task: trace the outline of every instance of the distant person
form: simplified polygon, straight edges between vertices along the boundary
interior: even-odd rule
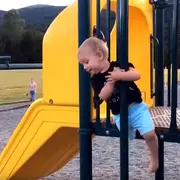
[[[32,77],[31,79],[28,86],[28,90],[30,97],[30,99],[33,103],[35,101],[36,97],[37,84],[36,83]],[[28,96],[28,93],[27,94]]]

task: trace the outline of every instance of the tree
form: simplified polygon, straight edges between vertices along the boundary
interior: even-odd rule
[[[22,37],[25,25],[25,21],[20,17],[18,10],[11,10],[6,13],[5,13],[3,21],[2,28],[4,31],[4,35],[5,35],[13,42],[20,41]]]
[[[22,37],[25,25],[25,21],[21,18],[18,11],[16,10],[11,10],[6,13],[5,13],[2,26],[1,27],[0,38],[2,44],[3,42],[4,46],[4,54],[8,54],[12,56],[12,57],[17,55],[17,53],[16,53],[19,49],[19,47]]]
[[[26,63],[41,63],[42,61],[42,42],[44,34],[44,33],[41,32],[33,29],[29,29],[24,32],[23,37],[21,43],[21,51],[23,58],[23,62]]]

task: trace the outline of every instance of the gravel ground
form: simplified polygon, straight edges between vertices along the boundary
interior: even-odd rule
[[[119,175],[120,167],[119,165],[120,159],[119,157],[120,151],[119,152],[120,142],[119,138],[114,138],[96,137],[93,141],[93,180],[103,180],[107,179],[114,180],[120,180]],[[134,140],[130,142],[129,155],[130,169],[129,173],[130,177],[130,180],[154,180],[154,175],[150,176],[147,172],[148,158],[146,149],[145,142],[141,140]],[[13,110],[4,112],[0,112],[0,150],[1,152],[8,140],[19,121],[22,117],[26,110],[26,107],[21,109]],[[180,180],[180,144],[172,143],[165,143],[165,180]],[[50,176],[42,179],[45,180],[79,180],[79,154],[60,171],[55,173]],[[5,107],[10,108],[10,105]],[[4,108],[2,106],[0,109]]]

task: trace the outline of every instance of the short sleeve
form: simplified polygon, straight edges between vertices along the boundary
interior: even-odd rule
[[[112,65],[114,67],[120,67],[120,66],[119,62],[113,62]],[[133,64],[129,62],[128,63],[128,67],[130,67],[135,68]]]
[[[95,110],[98,106],[99,105],[104,101],[99,99],[99,94],[101,91],[101,90],[104,86],[104,81],[102,81],[102,78],[95,77],[97,78],[92,78],[91,81],[91,85],[93,89],[94,93],[93,99],[94,105]]]
[[[133,64],[132,63],[128,63],[129,68],[130,67],[135,68]]]
[[[91,84],[94,91],[95,92],[93,93],[98,95],[101,91],[101,90],[104,86],[104,81],[101,80],[101,78],[92,78],[91,80]]]

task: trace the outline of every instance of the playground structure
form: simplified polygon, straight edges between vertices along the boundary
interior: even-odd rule
[[[121,179],[128,180],[128,130],[126,94],[125,96],[126,87],[124,83],[121,86],[121,92],[124,98],[122,102],[123,106],[121,110],[122,122],[120,133],[115,126],[110,121],[110,113],[108,108],[108,104],[104,103],[96,110],[92,108],[92,97],[88,74],[87,74],[80,65],[78,74],[78,63],[76,59],[76,53],[78,46],[87,38],[92,35],[93,26],[96,25],[98,32],[100,29],[100,13],[102,9],[107,9],[107,32],[106,36],[110,50],[110,60],[117,59],[120,63],[122,68],[126,69],[129,58],[140,72],[142,77],[138,84],[142,91],[143,99],[148,105],[153,118],[154,119],[159,140],[160,167],[156,175],[156,180],[164,180],[164,141],[176,142],[180,142],[176,120],[177,94],[177,14],[178,5],[176,0],[173,4],[168,4],[164,1],[130,0],[128,5],[128,0],[92,0],[90,1],[80,0],[75,2],[64,10],[52,23],[44,36],[43,45],[43,97],[37,100],[31,105],[18,125],[9,141],[0,156],[0,179],[5,180],[23,179],[35,180],[53,173],[61,169],[68,162],[80,151],[80,180],[92,180],[92,140],[95,135],[111,137],[121,137],[121,168]],[[173,7],[172,46],[172,91],[171,112],[169,107],[163,107],[163,91],[164,83],[163,76],[164,72],[163,61],[163,47],[162,24],[153,23],[153,17],[155,22],[162,22],[163,9]],[[156,70],[155,77],[155,89],[153,88],[152,79],[152,50],[154,49],[155,66]],[[110,25],[110,11],[114,11],[116,15],[116,21],[111,30]],[[166,116],[163,120],[158,117],[168,113],[172,114],[171,117]],[[155,98],[155,106],[153,106],[153,98]],[[137,139],[141,137],[137,133]]]

